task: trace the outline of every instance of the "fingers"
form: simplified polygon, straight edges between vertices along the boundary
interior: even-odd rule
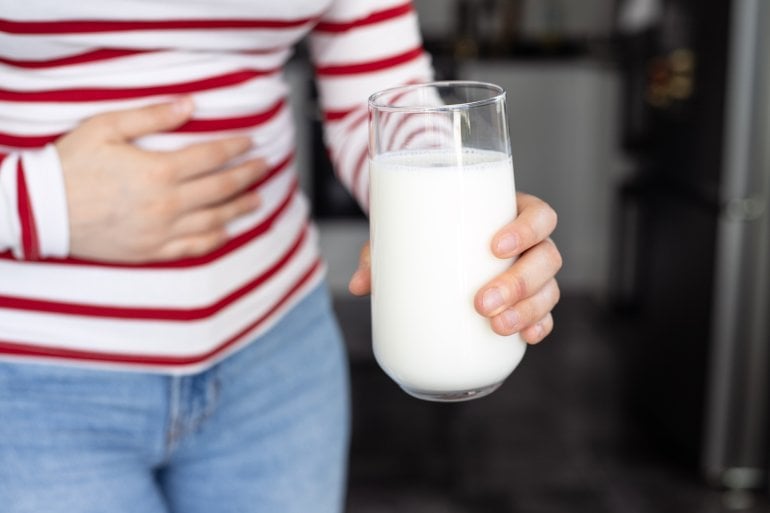
[[[363,247],[360,253],[359,260],[359,267],[354,273],[349,283],[349,290],[353,295],[362,296],[371,293],[371,274],[370,245],[368,241]]]
[[[248,188],[262,176],[266,170],[265,162],[258,159],[249,161],[237,166],[188,181],[179,185],[177,193],[178,205],[180,212],[188,212],[222,203]]]
[[[507,308],[532,295],[539,290],[554,277],[562,265],[561,255],[553,242],[549,238],[523,254],[512,266],[481,289],[475,297],[475,305],[479,313],[488,317],[492,317],[500,313]]]
[[[174,239],[163,245],[157,254],[157,260],[163,261],[175,259],[195,257],[209,253],[222,245],[228,240],[228,236],[224,228],[221,228],[193,236]]]
[[[235,219],[256,209],[261,203],[260,196],[254,192],[247,192],[222,205],[195,211],[178,219],[171,230],[174,237],[185,237],[208,232],[222,228]]]
[[[182,97],[170,102],[156,104],[145,107],[107,112],[91,118],[88,123],[98,131],[109,139],[124,141],[133,139],[141,136],[173,129],[179,126],[189,119],[194,109],[193,101],[188,97]]]
[[[553,317],[551,313],[549,313],[542,319],[533,325],[521,331],[520,334],[525,341],[530,344],[536,344],[541,341],[553,331],[554,323]]]
[[[177,171],[175,177],[178,181],[189,179],[201,174],[205,174],[220,168],[234,158],[243,154],[251,148],[252,142],[249,137],[239,136],[201,143],[191,145],[182,149],[164,154],[164,158],[170,163],[170,168]]]
[[[517,194],[518,215],[516,219],[501,229],[493,238],[491,245],[493,253],[500,258],[510,258],[523,252],[549,237],[557,225],[557,216],[555,211],[545,202],[534,196],[522,193]]]
[[[491,319],[491,324],[494,331],[501,335],[508,335],[519,332],[526,341],[533,343],[540,341],[550,331],[545,322],[551,311],[556,305],[560,298],[560,292],[556,279],[551,279],[536,293],[506,309]]]

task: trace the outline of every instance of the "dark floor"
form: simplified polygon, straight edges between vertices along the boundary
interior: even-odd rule
[[[566,295],[556,310],[557,329],[543,344],[530,348],[522,363],[500,390],[485,399],[448,405],[419,401],[404,394],[374,363],[369,347],[369,308],[367,300],[339,299],[336,306],[350,347],[354,411],[348,513],[713,513],[733,510],[748,513],[770,512],[770,504],[765,495],[742,492],[723,492],[707,487],[695,467],[660,450],[652,437],[629,422],[617,345],[618,327],[595,302],[583,297]]]

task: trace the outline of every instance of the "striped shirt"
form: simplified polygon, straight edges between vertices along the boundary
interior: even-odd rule
[[[19,359],[177,373],[197,371],[257,338],[321,280],[324,272],[306,199],[299,190],[294,165],[293,127],[282,70],[297,42],[308,36],[325,122],[325,139],[339,178],[365,208],[367,200],[367,95],[384,87],[430,79],[431,69],[420,39],[414,11],[408,0],[291,0],[269,1],[225,0],[143,2],[139,0],[0,0],[0,359]],[[144,136],[135,143],[145,149],[170,150],[219,135],[249,134],[254,143],[253,155],[267,159],[270,171],[257,183],[263,205],[229,225],[230,241],[210,254],[168,262],[131,265],[97,263],[70,257],[66,195],[58,155],[52,143],[85,119],[99,113],[164,101],[182,94],[192,94],[197,108],[192,119],[172,132]]]

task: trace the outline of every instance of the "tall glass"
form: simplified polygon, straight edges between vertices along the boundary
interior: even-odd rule
[[[502,336],[493,332],[488,321],[474,310],[474,296],[485,283],[508,268],[512,261],[495,258],[491,250],[492,235],[516,216],[515,189],[505,104],[505,92],[496,85],[476,82],[452,81],[406,86],[378,92],[369,98],[370,221],[371,237],[373,347],[376,359],[385,372],[409,394],[422,399],[438,401],[461,401],[483,396],[497,389],[522,359],[526,345],[518,335]]]

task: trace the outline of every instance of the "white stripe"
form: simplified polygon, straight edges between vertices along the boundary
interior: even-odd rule
[[[233,29],[229,28],[217,29],[173,30],[168,31],[154,30],[58,35],[54,36],[64,44],[96,48],[101,47],[114,48],[127,47],[139,49],[172,48],[180,48],[190,50],[240,51],[283,46],[293,46],[304,36],[309,26],[293,28],[261,29]],[[160,3],[155,1],[153,8]]]

